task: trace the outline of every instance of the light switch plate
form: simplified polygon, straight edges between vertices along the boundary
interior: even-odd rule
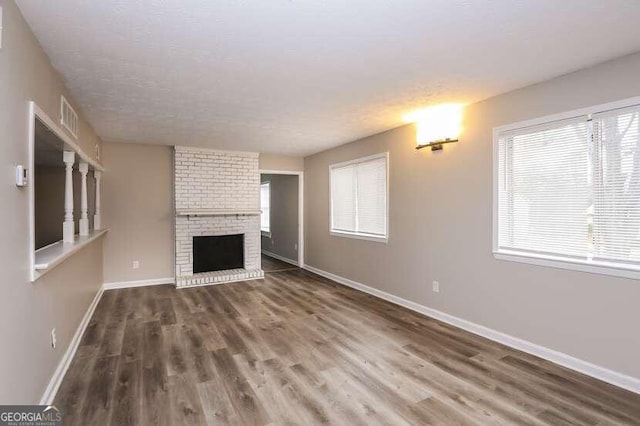
[[[15,184],[19,187],[23,187],[27,186],[28,182],[28,176],[27,169],[26,169],[21,165],[17,165],[16,168],[16,179]]]

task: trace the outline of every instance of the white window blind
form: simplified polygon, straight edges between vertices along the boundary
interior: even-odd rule
[[[498,252],[514,252],[522,255],[549,256],[583,263],[635,269],[640,266],[640,108],[633,107],[551,122],[546,124],[498,133],[497,143]]]
[[[270,197],[271,193],[270,188],[270,182],[261,183],[260,190],[261,217],[261,231],[263,232],[270,233]]]
[[[342,233],[377,238],[387,238],[387,155],[383,154],[331,166],[330,170],[331,192],[331,232]]]
[[[612,112],[594,114],[593,119],[594,144],[593,193],[594,200],[593,223],[594,258],[598,259],[619,261],[640,264],[640,106]]]

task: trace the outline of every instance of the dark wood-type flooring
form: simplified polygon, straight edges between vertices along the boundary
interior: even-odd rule
[[[64,425],[197,425],[208,424],[259,425],[269,424],[402,425],[433,424],[454,425],[504,424],[603,425],[640,424],[640,396],[504,346],[335,283],[298,269],[268,274],[264,280],[178,290],[170,285],[105,291],[54,402],[64,412]]]
[[[277,272],[295,269],[297,269],[297,267],[293,265],[271,257],[262,254],[262,261],[261,259],[262,267],[263,271],[268,272]]]

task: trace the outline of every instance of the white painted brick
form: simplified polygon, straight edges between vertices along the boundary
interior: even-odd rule
[[[203,285],[214,282],[223,282],[263,276],[260,267],[260,223],[259,216],[234,216],[194,217],[178,217],[175,222],[177,286],[192,285]],[[259,166],[257,153],[218,151],[186,147],[175,147],[174,168],[175,205],[177,209],[204,209],[213,208],[236,209],[259,209]],[[192,236],[203,235],[223,235],[241,233],[245,235],[245,268],[234,272],[226,271],[202,278],[198,273],[195,280],[192,269]]]

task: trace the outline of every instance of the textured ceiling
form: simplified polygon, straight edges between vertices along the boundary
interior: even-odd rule
[[[300,155],[309,154],[403,124],[402,116],[413,109],[441,102],[471,102],[640,50],[640,1],[630,0],[210,0],[103,1],[69,0],[44,1],[18,0],[20,9],[92,125],[103,140],[186,145]]]

